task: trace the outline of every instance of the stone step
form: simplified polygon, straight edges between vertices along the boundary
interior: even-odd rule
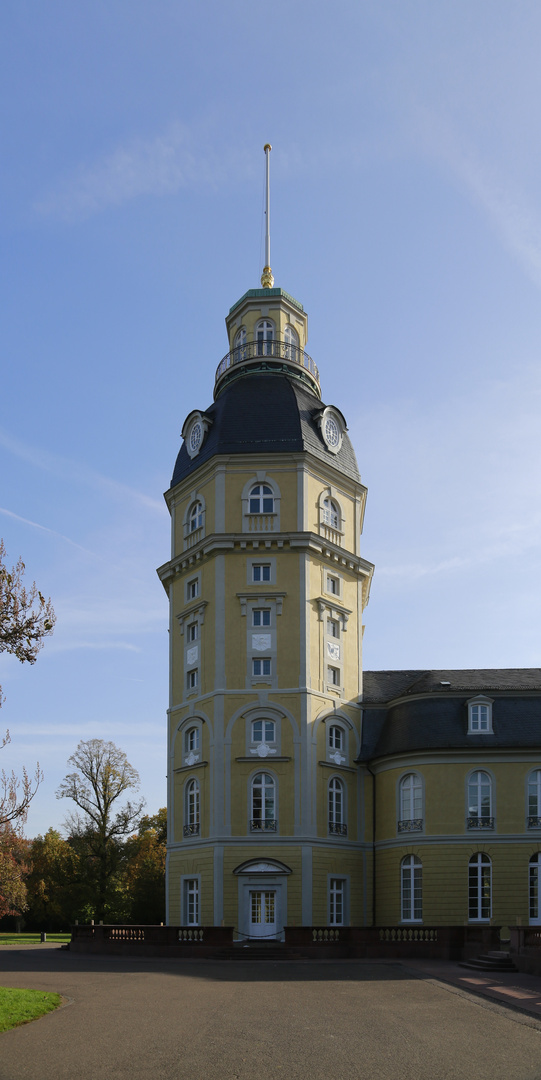
[[[499,958],[487,955],[466,961],[461,961],[460,966],[470,969],[491,972],[512,972],[518,970],[509,957],[507,958]]]

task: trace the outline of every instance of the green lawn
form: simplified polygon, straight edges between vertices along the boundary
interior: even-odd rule
[[[60,994],[27,989],[14,989],[0,987],[0,1033],[33,1020],[57,1008],[62,1003]]]
[[[32,933],[0,933],[0,945],[5,944],[29,944],[40,943],[40,932]],[[47,941],[63,943],[71,941],[71,933],[47,933]]]

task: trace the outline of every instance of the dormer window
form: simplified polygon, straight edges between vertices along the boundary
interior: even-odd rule
[[[256,329],[257,356],[269,356],[273,355],[274,324],[270,320],[264,319],[257,324]]]
[[[479,696],[473,699],[468,702],[468,734],[483,734],[492,733],[492,700],[486,697]]]

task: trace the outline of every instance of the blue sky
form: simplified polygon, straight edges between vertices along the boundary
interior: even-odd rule
[[[541,8],[538,3],[491,0],[277,0],[270,6],[239,0],[91,0],[7,0],[0,11],[2,176],[2,373],[0,528],[12,561],[22,554],[29,578],[54,599],[58,627],[33,668],[1,657],[2,721],[14,740],[2,755],[7,769],[40,761],[46,775],[28,820],[29,836],[61,823],[69,807],[54,796],[78,740],[95,737],[114,740],[139,770],[150,813],[165,803],[165,712],[167,704],[167,604],[154,570],[169,557],[168,517],[164,502],[186,414],[211,403],[214,371],[227,348],[223,319],[230,306],[259,280],[262,264],[264,141],[272,142],[272,264],[276,282],[300,300],[309,314],[309,349],[320,370],[324,400],[344,410],[369,495],[363,552],[377,567],[366,616],[366,668],[539,666],[541,619],[540,494],[541,186]]]

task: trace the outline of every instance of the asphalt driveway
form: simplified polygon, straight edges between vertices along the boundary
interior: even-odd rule
[[[5,948],[0,949],[0,984],[58,991],[71,1003],[31,1024],[0,1035],[0,1080],[238,1080],[273,1080],[277,1078],[381,1080],[541,1080],[541,1023],[407,970],[399,964],[358,962],[313,962],[175,961],[87,957],[46,946]]]

